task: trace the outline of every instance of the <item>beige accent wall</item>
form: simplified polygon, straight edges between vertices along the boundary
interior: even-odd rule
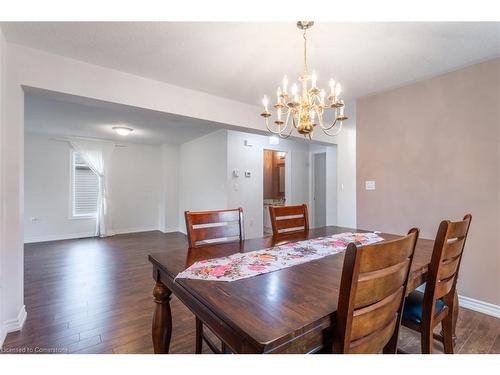
[[[500,59],[497,58],[437,77],[360,99],[357,106],[357,227],[395,233],[404,233],[413,226],[419,227],[423,238],[434,238],[439,222],[444,219],[460,219],[469,211],[473,217],[460,273],[458,294],[500,306]],[[365,191],[365,180],[376,180],[376,191]]]

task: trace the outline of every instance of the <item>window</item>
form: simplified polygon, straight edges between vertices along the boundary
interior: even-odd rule
[[[72,151],[71,156],[71,209],[72,217],[78,218],[81,217],[95,217],[97,210],[97,205],[99,185],[98,177],[89,167],[80,155],[76,152]]]

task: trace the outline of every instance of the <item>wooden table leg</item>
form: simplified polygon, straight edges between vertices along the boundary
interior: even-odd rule
[[[153,291],[154,301],[156,304],[152,325],[152,336],[154,351],[157,354],[168,353],[171,338],[172,328],[172,319],[170,306],[171,292],[164,284],[159,281],[157,281]]]

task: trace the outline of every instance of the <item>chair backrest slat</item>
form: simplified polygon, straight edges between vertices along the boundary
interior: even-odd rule
[[[460,265],[472,217],[470,214],[466,214],[462,221],[454,222],[447,220],[441,222],[436,237],[434,244],[433,252],[429,268],[424,298],[422,317],[423,324],[428,327],[432,326],[432,320],[434,316],[435,301],[444,298],[446,306],[452,306],[453,302]]]
[[[309,227],[307,204],[295,206],[269,206],[272,227],[274,236],[287,233],[296,232],[308,232]]]
[[[448,294],[449,294],[453,287],[455,279],[452,275],[451,277],[448,278],[443,280],[438,280],[435,287],[434,295],[434,299],[436,300],[441,298]]]
[[[360,273],[371,272],[389,267],[400,263],[402,259],[404,260],[409,258],[413,250],[412,250],[411,246],[413,239],[407,236],[395,241],[391,241],[384,243],[384,251],[367,251],[363,252],[360,264]]]
[[[365,308],[358,309],[354,312],[351,333],[351,340],[356,340],[374,332],[382,325],[395,317],[394,311],[397,310],[401,301],[403,291],[403,287],[400,288],[385,298],[374,304]]]
[[[239,222],[226,225],[216,226],[197,228],[193,230],[193,241],[203,241],[216,239],[221,238],[239,237],[240,233]]]
[[[409,231],[408,235],[400,239],[364,246],[357,248],[355,244],[349,244],[345,253],[336,318],[334,345],[334,352],[341,353],[377,353],[381,351],[392,353],[396,352],[398,335],[404,298],[415,247],[418,236],[418,229],[414,228]]]
[[[241,208],[236,209],[214,211],[185,212],[186,227],[189,245],[190,249],[210,244],[233,241],[243,241],[244,237],[243,216],[243,212]]]
[[[190,220],[193,225],[210,224],[214,223],[227,222],[238,222],[240,218],[240,212],[238,208],[233,210],[206,211],[196,212],[189,212],[190,216]]]
[[[447,279],[451,277],[455,274],[458,269],[458,268],[460,261],[460,256],[457,256],[454,258],[443,261],[438,271],[438,278],[439,280],[443,280]]]
[[[393,317],[388,320],[381,328],[374,332],[357,340],[352,341],[350,345],[348,353],[353,354],[379,353],[384,346],[386,346],[393,336],[396,329],[399,324],[397,316],[393,314]]]
[[[305,219],[302,217],[298,218],[294,218],[279,220],[276,222],[276,226],[278,230],[290,228],[304,228],[305,226]]]
[[[400,263],[381,270],[360,274],[358,281],[358,287],[354,302],[354,309],[361,308],[379,301],[390,295],[400,288],[403,283],[404,285],[409,263],[409,259],[407,258],[402,262]]]
[[[463,250],[465,240],[465,236],[460,239],[456,238],[455,239],[447,240],[443,245],[443,260],[446,260],[451,258],[455,258],[461,254]]]
[[[448,239],[457,238],[461,238],[466,236],[469,228],[470,220],[470,218],[468,221],[466,216],[462,221],[456,222],[449,222],[449,226],[447,236]],[[471,215],[469,214],[469,215],[471,219]]]

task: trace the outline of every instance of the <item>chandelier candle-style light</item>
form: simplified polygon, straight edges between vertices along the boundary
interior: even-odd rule
[[[310,21],[299,21],[296,26],[303,31],[304,45],[304,71],[299,77],[302,87],[301,94],[296,83],[291,86],[291,93],[288,89],[288,79],[286,74],[283,79],[283,86],[278,88],[276,93],[277,101],[274,107],[276,110],[276,120],[273,122],[276,126],[276,130],[271,129],[269,122],[271,115],[269,108],[269,99],[265,95],[263,99],[264,111],[260,116],[264,117],[267,129],[272,133],[278,135],[282,138],[288,138],[291,134],[294,127],[299,133],[311,139],[314,129],[318,124],[324,133],[330,136],[335,136],[339,134],[342,129],[342,122],[348,118],[344,114],[344,101],[340,98],[341,88],[340,83],[336,82],[331,78],[329,82],[329,95],[327,96],[324,89],[320,89],[317,85],[317,76],[315,72],[309,73],[307,61],[307,44],[306,31],[313,26],[314,22]],[[326,111],[330,111],[335,115],[335,120],[330,124],[325,124],[323,116]]]

